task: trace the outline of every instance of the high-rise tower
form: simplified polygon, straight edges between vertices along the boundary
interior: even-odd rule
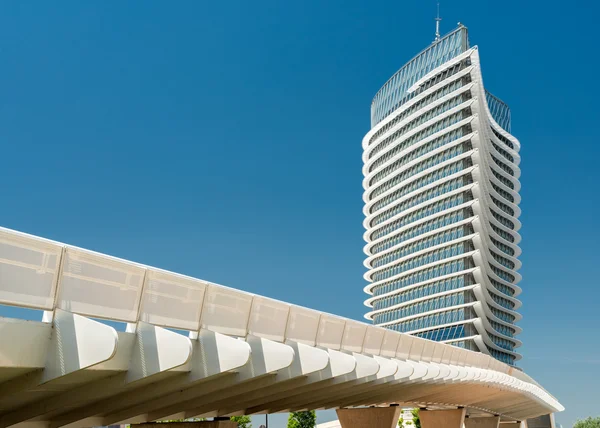
[[[506,363],[513,364],[521,357],[515,350],[522,343],[514,337],[522,330],[514,324],[519,320],[519,259],[520,198],[519,141],[510,134],[510,111],[508,106],[485,90],[482,80],[478,49],[469,45],[467,28],[461,25],[457,29],[435,41],[395,73],[376,94],[371,104],[371,129],[363,139],[366,260],[368,286],[364,290],[372,296],[365,302],[372,310],[365,315],[377,325],[489,354]]]

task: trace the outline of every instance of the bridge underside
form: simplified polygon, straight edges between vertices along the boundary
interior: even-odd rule
[[[242,339],[203,329],[193,338],[140,321],[135,332],[116,332],[113,328],[94,320],[58,309],[51,323],[4,319],[0,321],[0,340],[2,344],[0,375],[0,427],[20,424],[55,427],[62,426],[93,426],[191,417],[283,412],[295,410],[398,404],[440,409],[462,406],[473,416],[500,415],[506,420],[520,420],[554,411],[535,394],[534,386],[493,368],[476,367],[486,356],[403,335],[393,345],[395,356],[346,350],[343,345],[337,349],[291,341],[279,342],[250,334]]]

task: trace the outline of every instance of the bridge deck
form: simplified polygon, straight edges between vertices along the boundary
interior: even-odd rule
[[[472,414],[497,414],[508,420],[519,420],[563,410],[557,400],[522,372],[486,355],[415,337],[207,282],[5,229],[0,229],[0,304],[45,310],[45,321],[37,322],[3,318],[0,322],[0,426],[94,426],[185,417],[262,413],[400,403],[435,408],[463,406]],[[97,318],[129,323],[127,331],[120,333]]]

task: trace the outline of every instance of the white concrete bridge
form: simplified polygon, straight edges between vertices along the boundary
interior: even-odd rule
[[[284,412],[292,410],[342,408],[338,413],[343,427],[390,427],[400,406],[411,405],[429,409],[422,416],[424,428],[439,426],[457,427],[468,416],[466,425],[497,426],[500,421],[518,421],[563,410],[559,402],[526,374],[486,355],[422,339],[226,287],[28,235],[0,228],[0,304],[44,310],[44,320],[39,322],[0,318],[0,427],[82,427],[191,417]],[[96,319],[120,321],[129,325],[123,333]]]

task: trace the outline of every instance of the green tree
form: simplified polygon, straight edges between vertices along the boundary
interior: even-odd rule
[[[600,428],[600,417],[594,417],[596,418],[589,417],[583,420],[579,420],[574,424],[573,428]]]
[[[252,425],[250,416],[243,415],[241,416],[233,416],[229,419],[237,423],[239,428],[252,428]]]
[[[413,410],[412,408],[413,421],[415,428],[421,428],[420,420],[419,415],[419,408],[414,408]]]
[[[287,428],[312,428],[316,427],[316,411],[306,411],[304,412],[291,412],[288,419]]]

